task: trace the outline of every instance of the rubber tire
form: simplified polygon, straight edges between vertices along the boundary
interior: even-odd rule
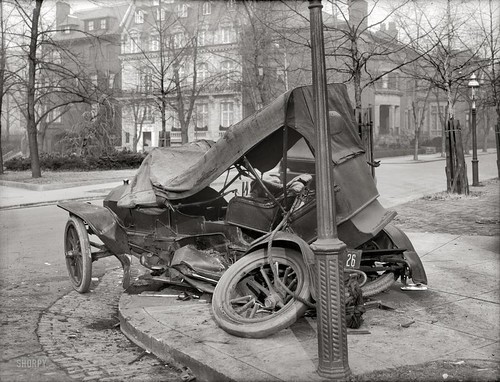
[[[393,272],[389,272],[382,275],[373,281],[368,282],[361,287],[363,293],[363,297],[371,297],[376,295],[388,289],[396,282],[396,276]]]
[[[245,275],[253,269],[257,269],[263,264],[268,264],[266,250],[261,249],[245,256],[229,267],[217,284],[212,299],[212,308],[215,320],[222,329],[235,336],[249,338],[264,338],[292,325],[295,321],[303,315],[308,308],[303,302],[293,299],[277,312],[263,319],[255,320],[244,318],[239,319],[230,313],[229,298],[231,285],[236,286],[239,281],[234,279]],[[284,260],[292,265],[298,276],[298,280],[304,280],[299,285],[296,291],[301,298],[307,301],[311,300],[311,285],[306,267],[301,253],[293,249],[273,247],[273,258],[277,260]]]
[[[72,229],[76,233],[77,243],[79,244],[81,257],[81,276],[79,280],[74,276],[69,260],[65,258],[70,280],[74,289],[78,292],[83,294],[89,291],[91,282],[92,272],[92,265],[91,248],[88,234],[84,222],[79,218],[75,216],[70,216],[65,227],[64,247],[65,255],[72,248],[69,248],[69,233]]]

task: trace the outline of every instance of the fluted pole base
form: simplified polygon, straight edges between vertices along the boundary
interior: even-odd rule
[[[343,255],[346,249],[346,245],[338,239],[329,239],[318,241],[310,245],[315,254],[318,279],[317,284],[317,307],[318,351],[319,359],[318,374],[326,379],[341,381],[348,380],[351,374],[348,362],[347,330],[346,326],[345,309],[344,272]]]

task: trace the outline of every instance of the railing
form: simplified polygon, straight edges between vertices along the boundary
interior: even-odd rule
[[[206,131],[195,131],[194,134],[195,139],[206,139],[208,135],[208,132]]]
[[[176,132],[172,131],[170,134],[171,142],[174,143],[181,143],[182,141],[182,139],[181,132]]]

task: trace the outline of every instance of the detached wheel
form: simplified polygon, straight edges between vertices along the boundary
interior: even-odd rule
[[[251,338],[263,338],[288,327],[304,314],[307,308],[304,302],[310,300],[311,285],[308,276],[307,269],[300,252],[290,249],[273,247],[272,252],[274,273],[267,259],[267,249],[258,250],[243,257],[230,267],[223,275],[216,286],[212,300],[213,313],[216,321],[221,328],[227,332],[236,336]]]
[[[70,216],[65,229],[64,245],[66,265],[73,288],[80,293],[84,293],[88,292],[91,284],[92,264],[91,250],[88,233],[84,223],[80,218],[74,216]]]

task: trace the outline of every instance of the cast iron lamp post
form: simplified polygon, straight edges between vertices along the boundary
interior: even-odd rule
[[[317,135],[315,155],[316,161],[316,179],[318,238],[311,246],[316,258],[316,273],[318,354],[319,360],[318,371],[319,375],[330,380],[347,380],[351,374],[348,363],[347,334],[345,312],[344,267],[341,255],[346,251],[346,245],[339,240],[337,232],[334,189],[334,180],[331,158],[331,147],[328,120],[328,112],[324,47],[321,0],[309,0],[312,55],[312,67],[315,123]]]
[[[473,73],[468,84],[468,87],[471,88],[471,98],[472,102],[471,109],[471,118],[472,140],[472,148],[473,152],[472,161],[472,171],[473,181],[472,186],[479,186],[478,168],[477,149],[477,142],[476,119],[476,115],[475,92],[479,87],[479,83],[476,79],[475,73]]]

